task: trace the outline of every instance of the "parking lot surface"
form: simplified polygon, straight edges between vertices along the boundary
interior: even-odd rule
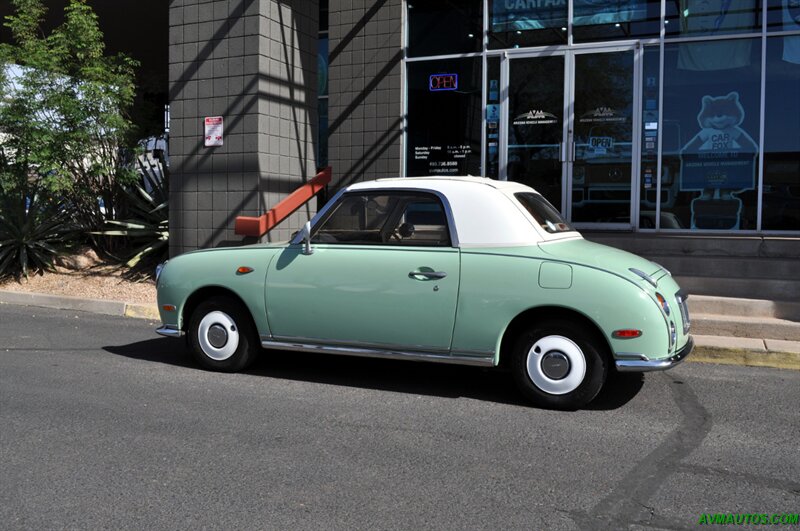
[[[615,379],[588,410],[558,413],[527,406],[517,393],[508,374],[476,368],[267,351],[253,368],[242,374],[217,374],[196,368],[180,340],[156,337],[154,322],[23,306],[0,305],[0,520],[4,529],[112,528],[117,529],[225,528],[230,529],[690,529],[707,513],[800,513],[800,371],[687,363],[671,371]]]

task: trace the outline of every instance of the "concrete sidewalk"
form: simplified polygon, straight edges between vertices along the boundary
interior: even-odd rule
[[[84,311],[93,313],[156,320],[160,319],[156,303],[149,304],[79,298],[76,297],[6,290],[0,290],[0,304],[13,304],[60,309]]]
[[[693,333],[695,348],[688,361],[778,368],[800,370],[800,341],[764,338],[738,337],[726,335],[710,335]],[[84,311],[101,314],[147,319],[156,321],[160,319],[156,304],[131,303],[120,301],[113,301],[86,299],[74,297],[4,290],[0,290],[0,304],[10,304]]]

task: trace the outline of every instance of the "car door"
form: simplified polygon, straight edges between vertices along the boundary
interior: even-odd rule
[[[304,254],[302,245],[291,245],[272,261],[267,277],[266,292],[267,315],[274,339],[323,344],[433,352],[450,350],[458,293],[460,260],[458,248],[452,246],[450,230],[442,202],[436,195],[421,192],[379,191],[345,193],[312,230],[312,254]]]

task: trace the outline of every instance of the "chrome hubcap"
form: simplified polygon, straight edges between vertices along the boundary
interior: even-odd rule
[[[214,347],[219,349],[224,346],[227,341],[228,337],[226,330],[222,326],[218,324],[214,324],[209,328],[208,335],[208,339],[210,344]]]
[[[569,372],[570,368],[569,358],[563,353],[559,351],[550,351],[543,356],[541,361],[542,371],[544,375],[553,380],[560,380],[566,377]]]
[[[551,335],[540,338],[530,347],[527,357],[527,372],[532,383],[541,390],[547,393],[555,395],[562,395],[573,391],[579,387],[585,377],[586,369],[586,360],[580,347],[574,342],[566,337],[555,335]]]
[[[232,317],[225,313],[220,311],[213,311],[206,314],[201,321],[198,328],[197,335],[198,342],[201,349],[204,354],[213,360],[218,361],[223,361],[233,356],[237,349],[239,344],[239,333],[235,322]]]

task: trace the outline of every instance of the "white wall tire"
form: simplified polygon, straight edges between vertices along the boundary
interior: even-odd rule
[[[549,408],[574,410],[583,407],[596,397],[605,382],[607,374],[607,358],[604,354],[607,348],[599,334],[584,330],[582,323],[563,320],[554,320],[538,323],[528,328],[517,338],[512,355],[511,363],[512,373],[518,387],[525,396],[537,405]]]
[[[188,340],[193,355],[199,364],[208,369],[227,372],[243,370],[253,361],[259,349],[256,332],[250,315],[240,302],[228,297],[212,297],[198,305],[189,318]]]

